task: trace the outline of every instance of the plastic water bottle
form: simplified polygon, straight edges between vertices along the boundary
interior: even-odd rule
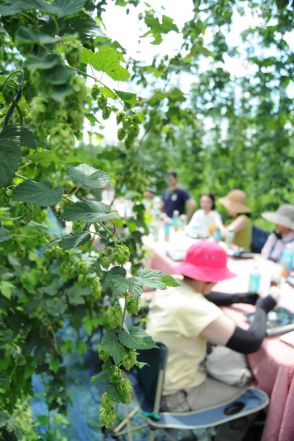
[[[234,239],[235,235],[234,231],[229,229],[226,233],[226,237],[225,241],[228,247],[230,248],[232,246]]]
[[[214,232],[213,236],[215,241],[218,242],[222,241],[221,240],[221,232],[219,228],[217,226],[214,231]]]
[[[178,230],[180,226],[180,221],[179,212],[180,211],[176,210],[173,212],[172,223],[173,227],[175,231],[179,231]]]
[[[164,224],[164,239],[167,243],[169,241],[170,237],[170,231],[171,223],[167,221],[165,221]]]
[[[283,275],[287,275],[291,272],[293,268],[294,258],[294,245],[292,244],[287,244],[282,254],[281,260],[280,262],[283,269]]]
[[[259,291],[261,278],[261,274],[258,267],[256,265],[251,272],[249,276],[249,292],[256,293]]]

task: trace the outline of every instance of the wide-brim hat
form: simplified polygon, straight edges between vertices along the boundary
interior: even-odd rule
[[[294,230],[294,205],[288,204],[283,204],[274,212],[266,212],[262,213],[262,217],[267,220],[274,223],[274,224],[278,224],[283,226],[292,230]]]
[[[241,190],[236,189],[231,191],[226,195],[226,196],[219,199],[219,202],[228,210],[234,211],[236,213],[250,213],[251,211],[247,204],[247,198],[246,193]]]
[[[176,272],[192,279],[207,282],[217,282],[237,276],[227,268],[227,255],[223,248],[222,248],[216,243],[205,241],[201,241],[194,244],[189,248],[183,261],[176,267]]]

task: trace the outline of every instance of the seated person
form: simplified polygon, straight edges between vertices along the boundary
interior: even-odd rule
[[[267,313],[276,306],[276,300],[270,295],[263,298],[258,298],[256,305],[256,315],[248,330],[241,329],[218,307],[207,298],[216,282],[236,276],[227,267],[227,256],[225,252],[218,244],[205,241],[200,241],[190,247],[183,262],[178,265],[177,272],[184,276],[181,286],[170,288],[166,291],[156,291],[151,301],[146,329],[155,341],[163,342],[167,346],[168,352],[167,364],[161,406],[161,410],[180,412],[205,409],[211,406],[223,404],[237,397],[243,392],[242,388],[230,386],[208,377],[201,369],[201,364],[205,358],[208,343],[226,346],[241,353],[250,353],[258,350],[265,335]],[[226,423],[219,428],[215,441],[226,440],[228,427]],[[244,434],[244,427],[242,432],[234,430],[232,440],[241,440]]]
[[[234,235],[233,243],[237,246],[245,249],[250,250],[252,237],[252,223],[250,218],[251,214],[251,210],[247,205],[247,198],[245,192],[235,189],[228,193],[225,197],[219,199],[219,202],[227,209],[229,216],[233,218],[233,222],[226,227],[221,228],[222,234],[225,238],[228,232],[229,231],[233,231]]]
[[[178,211],[179,215],[186,214],[188,219],[190,219],[192,215],[195,208],[195,202],[190,196],[189,192],[185,189],[178,186],[177,176],[177,172],[170,172],[167,179],[168,189],[164,193],[162,197],[162,202],[161,209],[168,217],[172,218],[175,211]]]
[[[194,213],[187,227],[187,230],[192,233],[194,233],[201,237],[207,237],[211,234],[210,228],[211,226],[219,228],[223,227],[222,221],[220,215],[215,209],[215,200],[214,195],[209,193],[205,193],[201,196],[200,203],[201,208]]]
[[[269,259],[275,261],[279,261],[285,248],[288,243],[294,243],[294,205],[284,204],[279,207],[277,211],[273,212],[268,212],[262,213],[262,217],[271,222],[275,223],[275,232],[270,235],[267,240],[262,249],[261,254],[264,258]]]

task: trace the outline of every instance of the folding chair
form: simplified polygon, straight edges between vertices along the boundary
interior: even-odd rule
[[[139,361],[147,364],[141,369],[136,369],[130,376],[139,406],[130,413],[126,417],[113,431],[113,436],[119,439],[121,435],[127,434],[128,441],[132,441],[132,432],[136,432],[144,427],[148,427],[150,431],[149,441],[153,441],[157,430],[163,431],[166,437],[172,441],[178,441],[171,433],[169,429],[190,430],[205,429],[208,439],[213,440],[214,428],[221,424],[241,418],[244,418],[251,414],[258,412],[267,406],[269,401],[268,397],[262,390],[250,387],[237,398],[227,403],[209,408],[202,411],[194,411],[182,413],[172,412],[160,412],[160,404],[164,380],[164,375],[167,357],[167,349],[165,345],[161,343],[157,343],[157,347],[149,350],[140,351],[139,357]],[[131,426],[132,419],[139,411],[143,417],[146,423],[136,426]],[[198,438],[193,435],[195,440]]]

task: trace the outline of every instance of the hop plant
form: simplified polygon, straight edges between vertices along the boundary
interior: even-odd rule
[[[47,248],[45,252],[45,256],[49,258],[54,258],[58,259],[62,258],[64,254],[64,250],[58,245],[54,245],[52,246]]]
[[[32,99],[31,104],[31,116],[33,125],[37,126],[41,123],[44,122],[47,112],[48,108],[48,101],[45,97],[41,96],[36,96]]]
[[[109,308],[108,309],[106,313],[107,318],[109,327],[113,329],[119,328],[120,327],[122,323],[123,315],[121,308],[119,305],[116,305]]]
[[[139,305],[139,300],[134,298],[130,295],[126,298],[126,309],[128,313],[134,315],[138,313]]]
[[[79,66],[81,62],[81,58],[83,50],[83,47],[79,39],[75,35],[71,35],[69,36],[63,37],[63,49],[65,57],[69,65],[73,67],[77,67]]]
[[[99,345],[98,350],[98,355],[99,359],[103,362],[107,362],[109,359],[109,355],[103,350],[101,345]]]
[[[108,396],[106,392],[102,394],[101,400],[100,415],[100,419],[101,425],[107,428],[111,428],[113,425],[116,419],[117,413],[115,408],[114,407],[112,402]]]
[[[16,81],[11,78],[9,80],[5,82],[1,89],[2,94],[7,104],[14,100],[16,94],[18,89],[18,85]]]
[[[115,388],[118,395],[120,401],[125,404],[129,404],[132,399],[132,387],[128,379],[124,378],[123,378],[116,384]]]
[[[132,349],[133,350],[129,350],[124,356],[121,363],[124,369],[125,369],[128,371],[136,364],[137,360],[137,354],[136,350]]]
[[[3,187],[1,187],[0,190],[0,207],[4,207],[7,206],[8,203],[10,198],[11,192],[11,190]]]
[[[112,251],[111,254],[111,262],[113,263],[117,263],[121,265],[125,264],[129,259],[130,255],[130,251],[128,247],[125,245],[116,245]]]
[[[99,261],[102,267],[106,269],[110,266],[111,262],[110,257],[104,254],[100,254],[99,259]]]
[[[95,277],[91,279],[91,289],[93,294],[95,298],[95,299],[99,300],[101,297],[102,292],[102,288],[100,280],[101,279],[97,276],[95,276]]]

